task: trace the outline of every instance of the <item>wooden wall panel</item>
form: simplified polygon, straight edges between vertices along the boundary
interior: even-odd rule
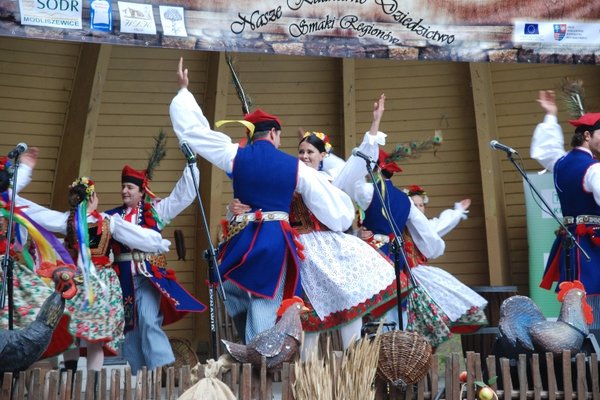
[[[559,93],[561,81],[565,77],[576,77],[584,80],[585,96],[589,111],[600,111],[600,78],[597,67],[577,65],[518,65],[492,64],[492,79],[498,130],[498,140],[503,143],[516,149],[522,157],[525,169],[531,172],[542,170],[541,166],[528,155],[532,135],[536,125],[543,120],[544,114],[536,101],[539,90],[552,89]],[[529,270],[526,216],[522,178],[504,154],[500,153],[506,205],[506,220],[512,283],[519,286],[519,292],[526,294],[529,286]],[[565,142],[568,146],[573,129],[567,122],[569,117],[562,102],[558,99],[559,113],[558,117],[565,133]],[[547,243],[550,250],[551,243]]]
[[[435,216],[461,198],[470,197],[473,201],[470,217],[446,237],[447,253],[431,263],[445,268],[467,284],[484,285],[489,284],[480,164],[480,157],[504,156],[491,151],[479,154],[473,100],[468,63],[404,62],[385,60],[354,60],[350,64],[339,59],[249,54],[235,54],[239,75],[254,104],[280,117],[284,124],[282,150],[297,154],[297,128],[322,131],[330,135],[335,152],[340,155],[360,142],[363,134],[370,127],[372,102],[384,91],[388,99],[381,129],[389,134],[387,150],[398,142],[431,137],[436,129],[444,131],[444,143],[435,156],[430,152],[403,163],[404,172],[395,177],[396,185],[422,184],[429,194],[428,216]],[[175,74],[177,59],[183,55],[190,70],[190,88],[201,105],[210,107],[216,95],[208,92],[208,54],[200,52],[113,46],[106,81],[103,90],[91,168],[104,210],[120,204],[120,171],[125,163],[143,169],[154,137],[162,127],[169,135],[167,157],[157,170],[151,187],[160,197],[168,194],[185,166],[168,114],[168,105],[178,89]],[[61,42],[0,38],[0,154],[4,154],[18,142],[40,147],[41,153],[32,184],[23,192],[31,199],[45,205],[49,204],[60,147],[70,145],[61,141],[70,97],[81,44]],[[491,64],[491,71],[498,140],[518,150],[528,170],[539,170],[539,165],[528,157],[532,130],[544,116],[535,101],[539,89],[557,89],[563,76],[584,78],[589,108],[598,112],[600,103],[600,78],[594,66],[518,65]],[[508,240],[511,282],[526,294],[528,283],[528,261],[524,199],[521,178],[510,163],[503,159],[501,163],[502,181],[506,204],[504,222]],[[165,237],[172,240],[174,228],[183,230],[188,248],[188,261],[177,261],[174,249],[169,255],[169,263],[189,290],[206,301],[205,263],[200,254],[196,205],[190,207],[165,230]],[[192,316],[166,328],[170,335],[208,341],[208,323],[204,325],[205,313],[196,320]],[[229,82],[225,110],[216,110],[214,114],[237,120],[243,116],[233,85]],[[222,181],[220,194],[221,215],[232,196],[231,185],[223,173],[211,175]],[[231,125],[220,128],[238,140],[245,135],[241,126]],[[559,119],[565,122],[568,118],[561,104]],[[568,141],[572,127],[562,122]],[[345,110],[355,110],[352,116],[344,115]],[[343,83],[343,73],[352,72]],[[353,105],[343,104],[346,97]]]
[[[244,87],[252,99],[253,105],[252,110],[260,108],[279,117],[283,125],[281,150],[297,156],[298,137],[297,132],[300,127],[305,130],[326,132],[329,136],[335,153],[341,151],[343,118],[341,107],[341,60],[325,58],[278,56],[239,53],[234,55],[236,69]],[[227,119],[243,119],[241,106],[232,83],[230,83],[227,111]],[[232,188],[230,180],[223,174],[223,216],[227,205],[232,198]],[[243,127],[234,125],[222,126],[220,129],[238,140],[245,136]]]
[[[80,44],[17,39],[0,37],[0,154],[4,155],[18,143],[25,142],[29,147],[40,147],[40,158],[33,176],[33,180],[23,193],[25,197],[44,205],[49,205],[52,191],[52,184],[61,142],[62,133],[80,47]]]
[[[399,187],[418,184],[424,187],[430,198],[427,210],[428,217],[433,217],[463,198],[471,198],[473,202],[468,220],[461,223],[458,228],[446,236],[446,252],[444,256],[431,261],[431,265],[439,265],[467,284],[474,285],[487,285],[488,279],[485,232],[475,123],[468,65],[460,63],[401,62],[382,60],[356,60],[356,116],[358,136],[357,143],[362,139],[362,133],[369,129],[372,116],[372,104],[382,92],[386,94],[386,109],[380,128],[388,134],[386,150],[391,151],[396,143],[431,138],[437,128],[442,130],[444,142],[435,155],[430,151],[423,153],[418,157],[401,163],[405,172],[394,175],[394,183]]]
[[[205,94],[207,53],[125,47],[113,47],[103,92],[94,150],[91,175],[96,181],[102,209],[108,209],[122,204],[120,196],[120,176],[122,167],[126,164],[138,169],[146,168],[149,151],[154,144],[154,138],[162,128],[168,134],[167,155],[155,172],[149,188],[160,197],[167,196],[181,176],[186,164],[171,126],[168,108],[170,102],[179,88],[175,74],[179,57],[184,56],[192,78],[190,89],[201,102]],[[196,205],[192,204],[163,231],[163,236],[172,241],[171,251],[168,255],[169,267],[175,270],[179,279],[190,292],[202,298],[206,298],[206,290],[203,260],[196,254]],[[193,331],[193,316],[189,315],[182,321],[164,328],[170,336],[184,337],[193,340],[197,339]],[[173,236],[174,229],[180,229],[184,232],[187,249],[187,261],[177,261]]]

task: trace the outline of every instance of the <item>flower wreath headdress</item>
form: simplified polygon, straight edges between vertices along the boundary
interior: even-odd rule
[[[78,178],[74,181],[72,183],[68,188],[72,189],[80,185],[81,185],[85,187],[86,197],[89,198],[95,191],[95,182],[87,177],[83,176],[79,178]]]
[[[421,186],[417,185],[412,185],[407,188],[404,188],[403,191],[408,196],[410,197],[416,195],[421,196],[424,204],[427,204],[429,200],[427,193]]]
[[[327,135],[322,132],[314,132],[308,131],[304,133],[303,138],[305,138],[309,136],[315,136],[319,139],[324,142],[325,149],[328,155],[329,154],[330,154],[332,149],[332,145],[330,143],[328,135]]]

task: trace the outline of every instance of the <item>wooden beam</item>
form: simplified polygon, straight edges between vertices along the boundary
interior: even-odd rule
[[[355,76],[355,59],[342,59],[342,77],[343,81],[342,85],[343,115],[343,136],[341,139],[341,147],[343,150],[343,154],[338,155],[347,159],[356,145],[356,99]]]
[[[476,122],[482,185],[487,243],[489,277],[491,285],[505,285],[510,283],[510,267],[509,263],[505,213],[506,208],[503,185],[502,172],[498,156],[490,154],[489,142],[497,137],[497,126],[491,75],[491,68],[489,63],[470,63],[470,70]]]
[[[52,192],[51,207],[55,209],[68,209],[66,189],[71,182],[79,176],[90,174],[92,161],[96,130],[101,103],[102,91],[108,68],[111,51],[111,45],[82,43],[76,69],[60,147]]]
[[[225,53],[215,53],[211,52],[209,56],[208,65],[208,77],[205,98],[205,105],[203,109],[208,120],[213,126],[215,121],[221,120],[226,118],[227,108],[227,100],[229,80],[230,73],[225,58]],[[209,224],[213,241],[217,240],[217,234],[221,217],[221,199],[223,175],[222,171],[216,167],[202,159],[200,166],[202,175],[209,178],[209,180],[204,180],[205,185],[201,185],[202,195],[206,201],[207,215],[210,221]]]
[[[208,59],[208,76],[203,109],[205,116],[213,126],[215,121],[225,119],[227,110],[227,99],[229,80],[229,72],[224,53],[210,52]],[[221,211],[221,198],[223,182],[223,174],[221,170],[202,158],[198,157],[200,173],[200,191],[211,236],[210,240],[215,244],[220,229]],[[204,228],[202,217],[198,212],[197,235],[197,264],[205,267],[197,270],[196,282],[204,282],[207,278],[207,262],[203,261],[204,251],[209,247]],[[210,311],[195,318],[195,336],[198,340],[207,342],[212,347],[210,332]],[[208,299],[201,298],[208,306]]]

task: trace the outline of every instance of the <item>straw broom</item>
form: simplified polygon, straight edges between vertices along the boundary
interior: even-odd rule
[[[292,388],[295,400],[312,400],[316,399],[323,400],[334,400],[332,368],[331,363],[327,361],[327,358],[331,359],[330,354],[331,353],[330,344],[328,338],[326,356],[329,356],[321,359],[318,355],[318,350],[311,351],[307,361],[303,362],[299,360],[295,362],[295,371],[296,379]]]
[[[296,400],[345,400],[350,399],[373,400],[375,396],[373,384],[378,366],[381,326],[377,334],[370,340],[365,339],[356,341],[344,352],[339,368],[336,365],[336,358],[328,340],[327,349],[323,358],[319,358],[317,350],[311,353],[308,360],[304,362],[296,361],[295,366],[296,380],[293,386],[293,392]]]
[[[352,399],[371,400],[375,398],[375,391],[373,385],[378,367],[381,326],[373,339],[364,339],[353,342],[346,351],[342,360],[340,371],[336,382],[335,395],[335,399]]]

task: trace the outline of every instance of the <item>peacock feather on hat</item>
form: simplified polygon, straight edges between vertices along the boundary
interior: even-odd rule
[[[232,76],[232,80],[242,107],[242,111],[244,115],[249,114],[250,110],[253,105],[251,97],[247,93],[244,89],[236,71],[234,64],[234,60],[232,56],[228,53],[226,53],[225,57]]]
[[[579,118],[585,114],[583,81],[580,79],[565,77],[562,82],[561,87],[562,92],[561,97],[565,104],[570,116],[575,119]]]
[[[161,128],[158,135],[154,139],[155,143],[150,153],[146,170],[146,175],[148,180],[152,180],[154,171],[156,167],[160,164],[161,160],[166,156],[166,146],[167,136],[163,129]]]
[[[440,130],[436,132],[433,137],[422,141],[414,140],[407,142],[397,144],[392,152],[387,155],[384,160],[379,160],[385,163],[394,162],[400,162],[409,159],[419,157],[422,152],[433,149],[435,155],[443,140]]]

